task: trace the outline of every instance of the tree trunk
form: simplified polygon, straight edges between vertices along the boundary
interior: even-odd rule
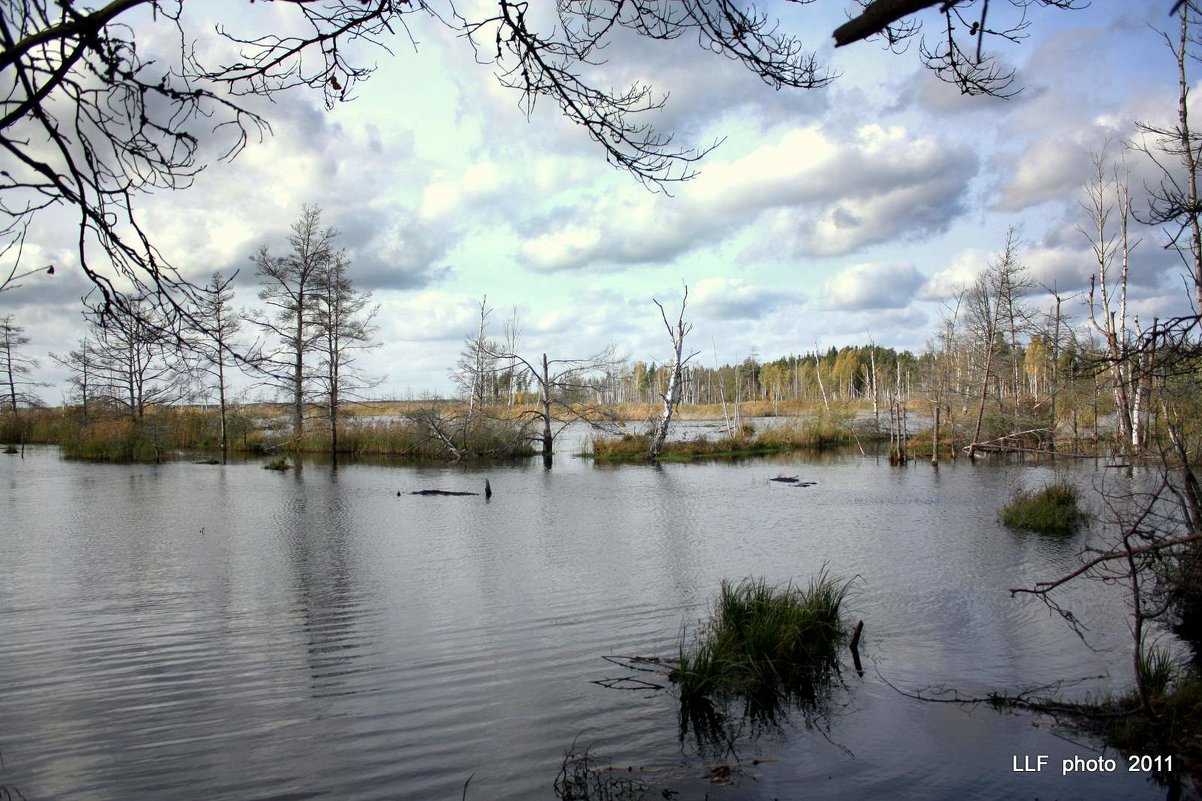
[[[940,435],[940,407],[936,405],[934,411],[934,420],[932,440],[932,455],[931,460],[932,464],[938,464],[938,459]]]
[[[667,436],[675,408],[679,401],[683,368],[687,358],[683,356],[683,345],[685,337],[691,330],[692,326],[684,322],[683,317],[687,303],[688,290],[686,285],[679,316],[674,326],[668,322],[662,305],[655,301],[661,312],[661,316],[671,338],[673,347],[673,359],[666,391],[661,395],[662,403],[661,415],[651,445],[649,455],[652,460],[658,459]]]
[[[542,359],[541,398],[543,430],[542,435],[542,456],[544,468],[549,470],[553,465],[553,436],[551,426],[551,410],[550,387],[549,368],[547,355],[543,353]]]
[[[219,408],[220,422],[220,437],[221,463],[226,465],[228,457],[227,405],[224,378],[224,367],[220,349],[218,355]]]

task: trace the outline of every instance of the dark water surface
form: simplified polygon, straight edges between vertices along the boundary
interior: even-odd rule
[[[1091,651],[1037,601],[1010,598],[1007,589],[1058,575],[1073,565],[1084,540],[1055,540],[1005,530],[996,518],[1014,483],[1039,483],[1051,469],[958,463],[897,469],[857,455],[721,464],[604,468],[563,456],[555,467],[407,468],[359,464],[274,473],[258,464],[122,466],[66,462],[51,447],[0,460],[0,788],[15,788],[28,799],[142,801],[166,799],[461,799],[487,799],[548,799],[564,753],[574,740],[623,769],[691,798],[1133,799],[1166,797],[1117,755],[1117,773],[1061,777],[1062,758],[1097,756],[1096,746],[1031,716],[913,700],[898,692],[949,686],[970,697],[1075,678],[1105,676],[1063,691],[1070,695],[1127,685],[1128,647],[1122,598],[1106,588],[1085,584],[1068,597],[1091,630]],[[729,750],[679,737],[675,698],[668,692],[622,692],[591,682],[625,673],[603,655],[674,655],[682,628],[699,620],[724,577],[806,582],[826,565],[835,576],[856,576],[850,614],[866,621],[862,678],[848,664],[818,720],[796,715],[779,727],[744,726]],[[495,497],[418,497],[407,492],[427,488],[479,491],[487,475]],[[730,786],[705,782],[710,766],[742,760]],[[1015,772],[1015,763],[1042,753],[1051,759],[1042,773]],[[818,484],[798,490],[767,481],[781,471]],[[1091,463],[1073,474],[1086,487],[1093,479]]]

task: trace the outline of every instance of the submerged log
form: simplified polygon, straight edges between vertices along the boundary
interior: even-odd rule
[[[409,492],[411,495],[430,496],[478,496],[480,493],[468,491],[454,491],[438,489],[426,489]],[[491,498],[492,492],[490,481],[486,479],[483,493],[486,499]],[[396,495],[401,496],[402,492],[398,491]]]

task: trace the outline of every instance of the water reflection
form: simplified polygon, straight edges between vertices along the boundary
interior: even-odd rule
[[[309,668],[310,688],[314,698],[355,693],[350,679],[364,669],[356,664],[367,637],[358,631],[362,608],[362,594],[355,589],[349,552],[354,533],[351,529],[352,520],[335,465],[331,464],[326,475],[316,476],[297,470],[293,472],[293,495],[277,515],[277,535],[287,542],[286,551],[291,572],[294,601],[291,612],[296,617],[305,640],[305,653]]]
[[[1124,684],[1128,638],[1122,600],[1091,584],[1072,591],[1100,651],[1086,649],[1039,605],[1010,599],[1007,589],[1058,573],[1087,540],[1049,543],[1004,530],[996,518],[1017,472],[989,465],[893,470],[856,454],[712,464],[604,468],[563,455],[549,473],[534,459],[529,465],[400,468],[374,463],[308,464],[282,475],[257,464],[130,466],[63,463],[52,450],[33,450],[25,460],[1,460],[0,593],[0,751],[9,772],[0,781],[32,798],[121,799],[125,801],[324,797],[344,799],[459,798],[470,774],[469,798],[544,798],[572,739],[595,743],[608,760],[697,775],[697,759],[733,743],[746,764],[760,757],[755,777],[724,796],[745,799],[805,796],[927,798],[1087,797],[1156,798],[1136,777],[1018,778],[1008,768],[1012,752],[1070,756],[1075,748],[1021,716],[921,707],[881,684],[876,670],[907,689],[948,683],[974,695],[1063,678],[1111,673],[1094,691]],[[721,580],[756,575],[778,584],[815,574],[825,562],[841,575],[860,575],[849,613],[865,620],[866,676],[834,673],[805,706],[758,701],[716,707],[721,719],[684,716],[675,695],[636,698],[596,687],[599,656],[620,653],[674,655],[684,623],[701,618]],[[453,481],[477,487],[492,480],[494,498],[416,498],[396,492]],[[766,480],[781,471],[818,482],[805,490],[778,491]]]

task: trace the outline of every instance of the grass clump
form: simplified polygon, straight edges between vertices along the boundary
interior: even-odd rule
[[[767,701],[769,708],[777,708],[781,697],[796,696],[812,698],[836,666],[836,650],[848,633],[839,613],[850,583],[835,580],[824,571],[806,587],[769,585],[764,579],[745,579],[737,584],[723,580],[718,598],[704,627],[693,646],[680,645],[679,665],[669,675],[680,691],[682,701],[719,699],[734,695]]]
[[[291,465],[288,460],[288,459],[282,456],[277,456],[264,464],[264,469],[278,471],[284,471],[290,469]]]
[[[1033,491],[1019,489],[1014,492],[1010,502],[1002,509],[1002,521],[1006,526],[1053,534],[1071,534],[1076,532],[1086,520],[1086,515],[1079,507],[1079,492],[1075,486],[1062,479],[1046,484],[1041,490]]]
[[[1202,677],[1196,667],[1180,668],[1171,664],[1165,653],[1155,650],[1140,659],[1140,671],[1145,674],[1145,685],[1152,711],[1151,716],[1140,709],[1140,702],[1134,690],[1122,697],[1109,699],[1094,709],[1083,727],[1102,736],[1106,743],[1126,754],[1172,755],[1172,774],[1161,769],[1167,766],[1163,761],[1152,764],[1161,779],[1178,780],[1188,777],[1197,785],[1202,779]]]

